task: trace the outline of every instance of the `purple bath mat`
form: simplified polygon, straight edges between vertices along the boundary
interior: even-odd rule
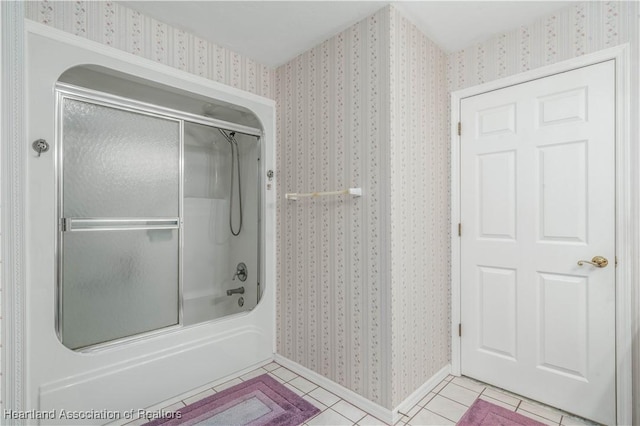
[[[544,424],[532,419],[526,417],[520,414],[509,410],[481,399],[477,399],[466,412],[457,424],[457,426],[544,426]]]
[[[171,426],[175,425],[190,426],[194,425],[209,426],[219,425],[229,426],[233,425],[254,426],[298,426],[321,411],[267,374],[259,376],[224,390],[180,409],[167,418],[160,418],[145,424],[145,426]]]

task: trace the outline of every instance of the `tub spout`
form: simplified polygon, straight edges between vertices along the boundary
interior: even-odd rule
[[[227,296],[230,296],[234,294],[243,294],[245,293],[245,289],[244,286],[233,289],[231,289],[227,290]]]

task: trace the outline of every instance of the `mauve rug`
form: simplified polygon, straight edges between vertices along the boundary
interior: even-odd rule
[[[466,412],[457,424],[457,426],[544,426],[544,424],[532,419],[526,417],[522,415],[481,399],[477,399]]]
[[[308,402],[267,374],[263,374],[186,406],[177,411],[169,418],[160,418],[145,424],[145,426],[171,426],[175,425],[188,426],[196,425],[205,426],[234,426],[238,425],[249,426],[296,426],[301,424],[318,413],[319,409]]]

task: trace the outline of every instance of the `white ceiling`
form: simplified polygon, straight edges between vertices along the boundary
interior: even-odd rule
[[[156,19],[193,33],[203,38],[272,67],[281,65],[375,12],[391,2],[426,35],[447,52],[453,52],[488,38],[495,34],[508,31],[569,6],[573,1],[323,1],[120,1],[126,6],[137,10]]]

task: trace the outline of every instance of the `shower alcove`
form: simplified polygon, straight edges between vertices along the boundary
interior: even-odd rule
[[[272,360],[274,347],[274,270],[275,186],[266,172],[274,168],[274,101],[219,84],[35,24],[27,25],[27,143],[43,139],[51,148],[39,154],[31,150],[27,162],[28,214],[27,345],[27,409],[90,412],[105,410],[123,415]],[[104,419],[83,417],[78,423],[104,424]],[[69,419],[55,418],[41,423],[69,423]]]

